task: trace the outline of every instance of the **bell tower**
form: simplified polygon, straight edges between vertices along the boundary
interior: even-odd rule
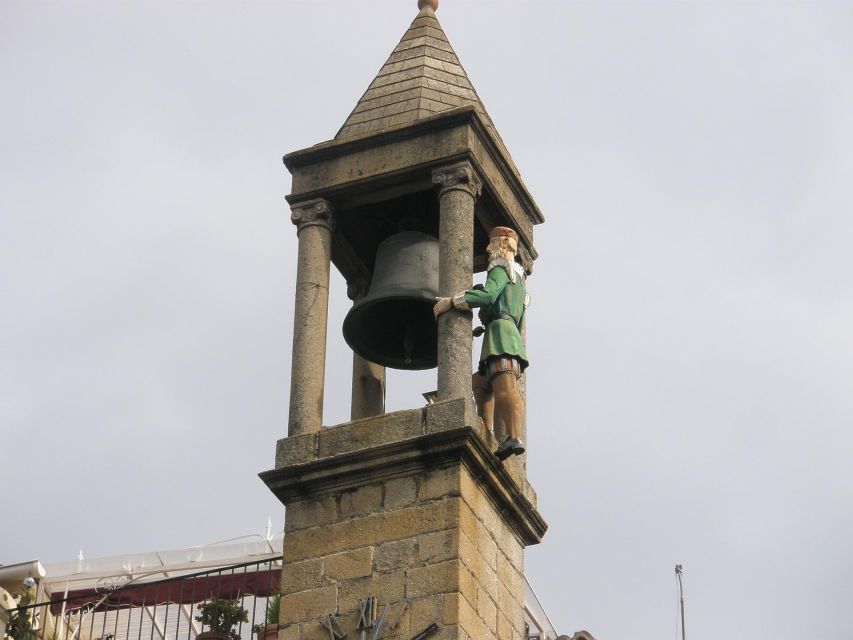
[[[299,241],[288,432],[277,444],[274,468],[259,475],[286,508],[279,640],[414,638],[521,640],[524,632],[523,549],[539,542],[548,527],[536,509],[536,497],[526,478],[523,455],[502,462],[493,455],[502,433],[493,434],[476,415],[471,384],[472,312],[455,308],[435,320],[431,311],[436,296],[450,296],[472,287],[473,272],[486,270],[489,233],[494,227],[509,227],[518,235],[516,260],[529,275],[536,256],[532,227],[544,220],[436,17],[437,0],[419,0],[417,16],[333,139],[284,156],[293,189],[287,197]],[[322,425],[329,277],[332,263],[345,278],[353,305],[341,330],[353,350],[352,421],[334,426]],[[426,405],[392,413],[384,412],[385,366],[403,369],[437,368],[437,392]]]

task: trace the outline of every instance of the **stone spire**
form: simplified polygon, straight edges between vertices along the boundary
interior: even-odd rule
[[[434,9],[438,6],[437,0],[419,0],[420,11],[404,35],[335,137],[339,141],[384,132],[442,112],[464,106],[473,106],[485,125],[500,140],[492,122],[436,17]]]

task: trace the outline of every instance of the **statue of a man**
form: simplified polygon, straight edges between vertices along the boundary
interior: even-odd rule
[[[523,268],[515,261],[517,250],[518,236],[511,228],[495,227],[489,234],[490,241],[487,250],[489,262],[487,279],[484,286],[461,292],[451,297],[439,297],[434,307],[435,318],[453,308],[464,310],[479,308],[479,318],[485,329],[478,370],[473,376],[472,383],[478,413],[490,430],[495,422],[504,427],[506,437],[495,453],[500,460],[523,453],[526,447],[520,436],[524,410],[523,403],[517,389],[517,380],[528,365],[525,349],[521,339],[520,328],[529,299],[525,287],[526,275]]]

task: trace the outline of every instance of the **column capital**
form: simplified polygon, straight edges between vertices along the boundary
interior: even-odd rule
[[[321,198],[311,200],[300,202],[291,206],[291,220],[293,224],[297,226],[297,233],[307,226],[320,226],[325,227],[331,230],[334,226],[333,206],[328,200]]]
[[[462,190],[468,192],[474,199],[480,195],[482,187],[482,182],[470,162],[465,161],[459,163],[443,167],[433,170],[432,175],[432,180],[433,184],[439,187],[440,194],[453,190]]]

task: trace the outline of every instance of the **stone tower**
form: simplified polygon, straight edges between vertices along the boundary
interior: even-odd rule
[[[534,259],[533,226],[544,220],[436,18],[435,3],[421,0],[419,13],[333,140],[287,155],[284,160],[294,179],[288,200],[298,235],[298,260],[288,436],[277,443],[275,468],[259,475],[286,507],[280,640],[411,638],[521,640],[524,636],[523,548],[539,542],[548,527],[536,509],[536,496],[526,479],[523,456],[500,463],[493,454],[498,442],[477,417],[472,400],[470,357],[472,347],[471,312],[444,313],[438,324],[437,400],[423,407],[384,414],[385,368],[353,354],[352,422],[329,427],[322,425],[329,275],[332,262],[347,280],[350,297],[356,300],[368,290],[378,244],[403,214],[416,220],[419,229],[439,238],[439,294],[449,295],[472,286],[472,272],[486,268],[487,230],[499,225],[512,227],[519,235],[518,259],[529,274]]]

